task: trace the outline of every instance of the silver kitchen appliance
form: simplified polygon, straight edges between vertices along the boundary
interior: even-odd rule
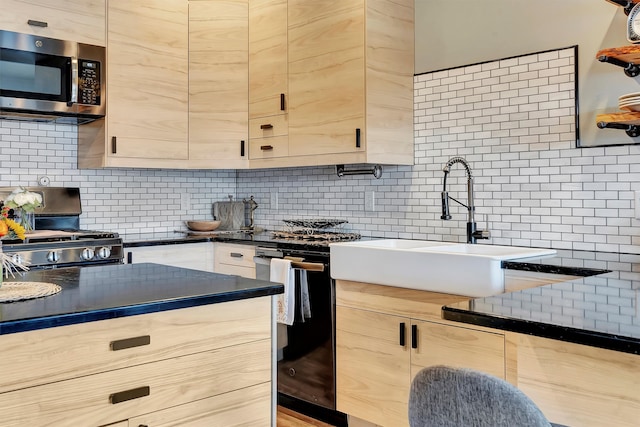
[[[75,124],[81,124],[104,118],[106,111],[105,79],[106,75],[106,52],[104,47],[7,31],[0,31],[0,118],[48,121],[52,121]]]
[[[120,264],[123,260],[123,241],[116,232],[85,230],[79,229],[79,217],[81,213],[80,189],[76,188],[48,187],[25,187],[30,191],[37,192],[43,196],[43,207],[36,209],[35,230],[27,235],[25,240],[2,238],[2,249],[5,254],[11,255],[16,262],[27,266],[32,270],[76,266],[85,266],[111,264]],[[13,191],[15,187],[0,187],[0,200],[4,201],[9,194]]]

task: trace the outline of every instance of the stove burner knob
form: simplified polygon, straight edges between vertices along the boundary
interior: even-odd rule
[[[60,259],[60,255],[59,253],[55,251],[52,251],[47,254],[46,258],[48,262],[55,263],[59,261]]]
[[[14,263],[24,265],[24,259],[22,255],[15,253],[17,254],[13,254],[11,258]]]
[[[110,257],[111,253],[111,249],[107,247],[101,247],[98,251],[97,256],[102,259],[106,259]]]
[[[94,249],[88,248],[84,248],[86,249],[83,249],[80,256],[81,260],[86,261],[92,260],[94,258],[95,254],[95,253]]]

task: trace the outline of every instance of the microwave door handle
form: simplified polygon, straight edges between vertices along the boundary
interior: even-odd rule
[[[70,84],[71,88],[71,96],[70,100],[66,105],[71,106],[77,103],[78,99],[79,76],[78,65],[78,59],[75,57],[71,57],[71,80]]]

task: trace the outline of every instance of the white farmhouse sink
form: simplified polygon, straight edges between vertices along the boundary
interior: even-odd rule
[[[443,242],[394,239],[381,239],[381,240],[336,243],[330,245],[331,261],[331,274],[334,279],[339,279],[467,296],[474,297],[484,297],[499,294],[505,292],[505,281],[501,262],[507,260],[554,255],[556,250],[505,246],[460,244]]]

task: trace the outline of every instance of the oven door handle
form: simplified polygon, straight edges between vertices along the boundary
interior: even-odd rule
[[[325,269],[325,264],[321,263],[304,262],[296,261],[292,261],[292,268],[301,269],[307,271],[319,272],[323,272]]]

